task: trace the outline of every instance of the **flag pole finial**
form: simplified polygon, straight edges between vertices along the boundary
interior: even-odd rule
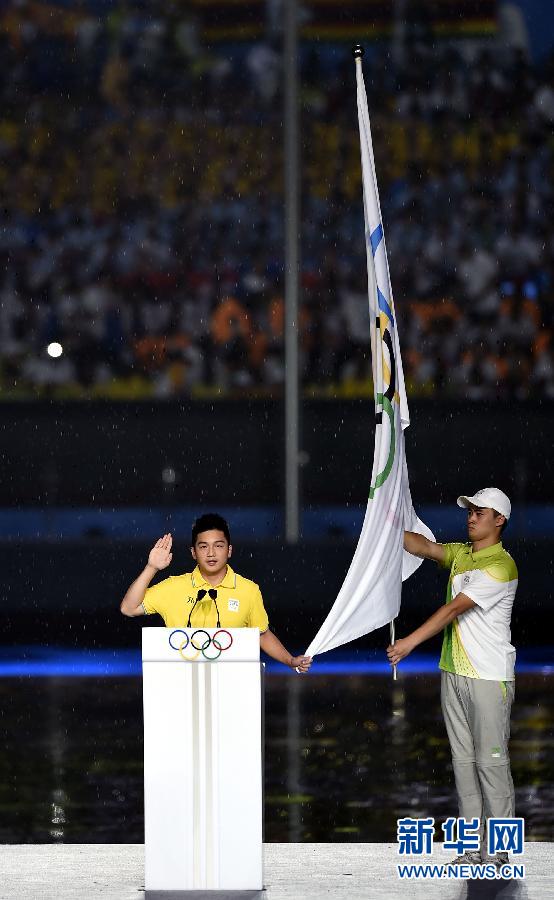
[[[356,44],[353,48],[352,50],[353,56],[355,59],[363,57],[364,53],[364,49],[360,44]]]

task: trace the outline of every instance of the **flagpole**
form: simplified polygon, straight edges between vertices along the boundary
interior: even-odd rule
[[[393,619],[390,623],[390,639],[391,645],[394,645],[395,639],[395,620]],[[397,666],[393,664],[393,680],[397,680]]]
[[[364,221],[366,247],[369,317],[374,385],[375,441],[368,502],[360,536],[351,564],[335,601],[305,654],[312,657],[347,643],[389,623],[393,644],[395,621],[400,608],[402,582],[416,570],[421,561],[403,551],[403,531],[416,531],[434,541],[432,533],[416,515],[411,499],[403,433],[409,422],[408,409],[395,311],[378,190],[368,105],[362,67],[363,49],[358,45],[353,50],[356,73],[356,94],[360,143]],[[393,665],[393,679],[398,675]]]

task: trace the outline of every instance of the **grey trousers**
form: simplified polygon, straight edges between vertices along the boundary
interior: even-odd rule
[[[441,671],[441,705],[450,745],[459,805],[459,816],[468,819],[479,817],[481,824],[481,842],[485,840],[485,820],[490,817],[510,818],[514,816],[514,788],[510,768],[508,745],[510,730],[510,715],[515,689],[513,681],[505,683],[456,675]]]

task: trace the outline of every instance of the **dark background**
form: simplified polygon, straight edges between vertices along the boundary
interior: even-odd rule
[[[264,508],[268,518],[281,516],[283,501],[283,403],[258,400],[164,403],[17,403],[3,406],[3,477],[0,489],[4,533],[10,530],[9,507],[31,514],[38,506],[46,516],[64,510],[70,517],[63,541],[55,532],[46,540],[4,539],[0,544],[5,642],[89,646],[139,646],[138,628],[161,619],[127,620],[117,609],[126,587],[142,569],[153,541],[140,534],[136,511],[147,521],[155,513],[167,529],[183,504],[195,514],[224,506],[239,513]],[[548,511],[554,492],[550,452],[554,436],[554,421],[548,405],[537,401],[515,409],[512,404],[421,402],[411,402],[412,423],[405,434],[414,505],[438,505],[433,524],[438,540],[465,540],[464,515],[452,519],[456,496],[489,484],[501,485],[512,498],[515,513],[503,540],[519,566],[520,581],[512,625],[517,645],[544,645],[552,620],[552,513]],[[295,547],[263,535],[235,533],[233,566],[261,585],[272,627],[286,643],[303,650],[316,632],[337,595],[355,550],[355,532],[331,524],[320,539],[306,536]],[[303,450],[302,487],[304,506],[316,517],[328,504],[365,508],[372,461],[373,429],[367,401],[305,400],[303,407]],[[398,628],[401,634],[419,624],[444,599],[445,577],[428,562],[405,584]],[[95,506],[128,514],[129,539],[113,538],[103,527],[77,531],[77,508]],[[187,530],[177,533],[172,574],[191,569]],[[533,526],[533,509],[540,504],[545,528],[518,527],[518,517]],[[385,633],[368,637],[360,646],[381,646]],[[169,485],[161,474],[169,468],[176,473]]]
[[[299,53],[300,181],[299,337],[303,535],[297,545],[284,544],[285,438],[283,89],[286,82],[280,8],[274,3],[192,0],[185,4],[109,0],[5,1],[0,7],[0,540],[1,665],[0,838],[4,841],[143,841],[141,678],[105,676],[104,661],[139,657],[141,627],[162,623],[158,616],[129,619],[118,612],[123,592],[143,567],[155,538],[170,529],[176,537],[172,574],[192,568],[187,538],[194,516],[218,508],[229,518],[234,544],[233,567],[261,585],[272,628],[291,650],[304,651],[334,602],[352,559],[370,486],[374,440],[362,194],[351,43],[362,41],[379,188],[412,423],[405,438],[414,505],[440,541],[464,539],[464,513],[455,506],[456,496],[493,484],[508,492],[515,510],[503,541],[518,563],[520,581],[511,624],[520,670],[511,749],[518,808],[531,840],[552,838],[552,560],[554,548],[554,242],[551,235],[554,206],[554,7],[538,0],[520,0],[506,24],[506,5],[489,0],[351,4],[326,0],[303,3]],[[384,661],[387,626],[344,649],[343,674],[325,675],[323,664],[304,679],[277,665],[266,677],[266,839],[394,841],[397,815],[450,815],[454,797],[447,742],[440,721],[438,673],[422,675],[423,652],[397,678],[353,671],[369,650]],[[426,562],[404,585],[397,635],[418,626],[445,598],[446,573]],[[104,650],[93,677],[78,667],[93,655],[69,650]],[[27,677],[26,665],[40,659],[43,677]],[[439,634],[423,650],[438,659]],[[71,655],[65,676],[55,666]]]
[[[23,402],[6,405],[1,409],[3,478],[0,484],[0,507],[75,506],[168,506],[179,504],[254,506],[284,502],[284,406],[280,400],[245,399],[203,402],[184,399],[180,402],[86,403]],[[516,505],[554,503],[551,450],[554,443],[553,406],[545,401],[479,403],[411,400],[411,424],[405,435],[412,494],[416,504],[452,503],[457,495],[491,484],[501,486]],[[302,499],[304,505],[367,503],[373,455],[373,404],[366,398],[355,400],[304,400],[302,404]],[[163,480],[163,471],[169,468],[175,472],[175,481],[168,485]]]
[[[140,646],[139,628],[144,625],[164,624],[158,616],[129,619],[119,613],[119,603],[126,588],[145,565],[150,543],[99,540],[94,541],[11,544],[0,544],[0,564],[4,573],[1,598],[3,613],[4,642],[10,639],[19,644],[66,645],[82,647],[121,646]],[[238,542],[232,562],[237,571],[261,585],[272,628],[292,648],[302,652],[314,636],[338,593],[352,557],[355,543],[342,539],[288,545],[277,542]],[[550,584],[552,579],[552,542],[538,540],[512,541],[506,536],[505,544],[518,563],[520,581],[512,621],[514,641],[518,647],[548,644],[552,619]],[[397,633],[401,635],[416,627],[444,601],[447,574],[428,561],[404,584],[402,609],[397,622]],[[176,544],[172,569],[173,574],[191,569],[188,547]],[[388,627],[352,647],[378,647],[388,640]],[[434,641],[439,647],[440,635]]]

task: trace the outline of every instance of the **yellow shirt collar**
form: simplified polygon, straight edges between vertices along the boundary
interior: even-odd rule
[[[209,589],[213,587],[219,588],[220,587],[232,589],[236,588],[236,575],[229,564],[227,564],[227,570],[224,578],[218,585],[214,586],[205,581],[198,566],[194,570],[191,574],[192,587],[199,588],[205,587]]]
[[[471,551],[472,559],[480,561],[490,556],[495,556],[504,549],[501,541],[495,544],[478,551]],[[471,549],[471,543],[470,546]]]

